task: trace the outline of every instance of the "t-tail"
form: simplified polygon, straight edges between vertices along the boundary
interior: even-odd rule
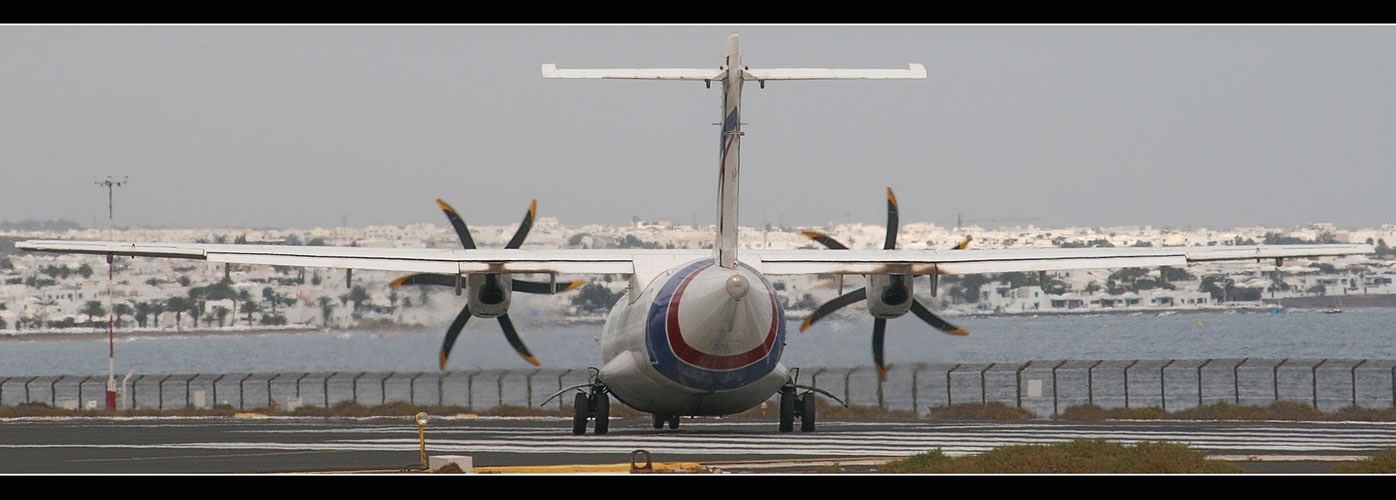
[[[926,79],[925,66],[913,63],[906,69],[865,69],[787,68],[754,69],[741,64],[739,35],[735,33],[727,38],[723,63],[719,68],[579,69],[558,69],[555,64],[542,64],[543,78],[592,79],[637,79],[702,81],[710,88],[715,80],[723,91],[718,171],[717,228],[714,246],[714,257],[719,266],[732,269],[737,267],[739,189],[741,125],[741,94],[744,81],[757,81],[763,89],[766,81],[777,80],[893,79]]]

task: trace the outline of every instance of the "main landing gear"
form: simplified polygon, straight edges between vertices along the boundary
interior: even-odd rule
[[[678,429],[680,421],[678,415],[664,415],[656,413],[652,415],[653,419],[653,429],[662,429],[667,424],[670,429]]]
[[[786,385],[780,391],[779,432],[792,432],[796,416],[800,418],[802,432],[811,432],[815,430],[816,418],[816,398],[814,392],[808,391],[801,395],[796,394],[797,387],[793,385]]]
[[[591,387],[588,391],[578,392],[574,398],[573,435],[582,435],[586,433],[587,424],[589,419],[594,419],[594,434],[599,435],[604,435],[608,433],[609,427],[609,396],[604,386],[598,384]]]

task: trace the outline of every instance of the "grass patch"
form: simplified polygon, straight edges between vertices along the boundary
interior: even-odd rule
[[[878,473],[1042,474],[1046,473],[1087,474],[1111,473],[1130,474],[1202,473],[1209,474],[1242,473],[1246,471],[1239,466],[1226,461],[1206,459],[1205,454],[1181,444],[1164,442],[1143,442],[1133,445],[1111,442],[1100,439],[1079,439],[1067,442],[1041,445],[1010,445],[994,449],[981,454],[956,457],[945,456],[939,449],[915,455],[905,459],[885,463],[877,467]]]

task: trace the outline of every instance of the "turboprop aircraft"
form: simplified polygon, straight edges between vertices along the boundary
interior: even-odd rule
[[[916,63],[902,69],[751,68],[741,61],[738,34],[730,35],[719,65],[703,68],[609,69],[562,69],[553,64],[541,65],[544,79],[637,79],[699,81],[721,88],[722,114],[716,169],[717,202],[715,240],[711,249],[518,249],[533,217],[533,205],[512,242],[503,249],[476,248],[459,216],[446,202],[437,200],[463,242],[462,249],[425,249],[49,240],[22,241],[15,246],[28,251],[193,259],[232,264],[318,267],[410,273],[392,285],[447,285],[469,294],[467,305],[448,330],[440,355],[442,369],[460,328],[472,316],[497,318],[511,344],[526,362],[538,363],[507,319],[511,291],[554,293],[575,286],[575,282],[558,284],[558,275],[612,274],[628,276],[627,291],[608,312],[600,339],[602,366],[589,368],[589,382],[561,390],[547,400],[574,392],[573,434],[585,434],[590,422],[596,435],[608,434],[610,398],[653,416],[654,429],[677,428],[683,416],[719,416],[739,413],[779,397],[779,432],[791,432],[798,417],[802,431],[815,431],[817,394],[838,401],[830,392],[798,382],[799,369],[781,364],[787,332],[786,312],[767,276],[817,273],[867,276],[865,286],[822,307],[804,323],[806,327],[830,310],[865,299],[875,320],[874,357],[880,373],[884,373],[880,339],[883,321],[911,312],[934,327],[955,335],[967,333],[943,320],[914,298],[913,279],[928,276],[933,295],[938,275],[971,273],[1036,272],[1094,268],[1183,266],[1201,261],[1280,259],[1373,253],[1371,245],[1269,245],[1202,247],[987,249],[953,248],[939,250],[895,248],[895,200],[889,188],[888,240],[882,249],[850,249],[818,232],[809,236],[834,249],[738,250],[738,187],[743,83],[800,80],[859,80],[926,79],[925,67]],[[548,283],[513,279],[513,275],[550,275]]]

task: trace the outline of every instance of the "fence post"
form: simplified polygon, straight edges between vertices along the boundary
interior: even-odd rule
[[[1197,367],[1198,407],[1203,406],[1203,396],[1202,369],[1213,361],[1209,358]]]
[[[366,375],[369,372],[362,372],[355,376],[351,380],[351,395],[352,401],[356,404],[358,404],[357,393],[357,383],[358,379]]]
[[[503,406],[503,380],[510,371],[508,370],[502,370],[497,378],[497,406]]]
[[[856,367],[846,371],[844,378],[844,402],[851,402],[849,383],[852,374],[859,369]]]
[[[559,374],[557,378],[557,390],[560,395],[563,389],[563,380],[573,369],[566,369]],[[566,397],[559,397],[558,400],[559,412],[563,411],[563,401]]]
[[[415,380],[419,378],[425,374],[424,372],[419,372],[415,375],[409,379],[409,404],[415,405]]]
[[[1290,359],[1286,358],[1282,360],[1272,368],[1272,382],[1274,394],[1274,399],[1277,403],[1279,401],[1278,380],[1278,369]]]
[[[1096,360],[1088,369],[1088,404],[1094,405],[1093,398],[1093,369],[1103,362],[1103,360]]]
[[[990,369],[997,364],[992,362],[980,371],[981,379],[981,404],[987,405],[986,388],[986,378],[985,373]]]
[[[444,379],[450,376],[453,372],[449,371],[442,374],[438,375],[437,379],[438,393],[438,406],[444,406]]]
[[[1175,360],[1170,360],[1160,367],[1160,386],[1161,410],[1165,413],[1167,412],[1166,405],[1165,369],[1169,366],[1174,363]]]
[[[328,383],[331,378],[340,372],[332,372],[322,379],[323,390],[324,392],[324,408],[330,408],[329,397]]]
[[[51,383],[51,401],[50,406],[55,407],[57,406],[56,401],[56,387],[57,383],[63,379],[67,375],[61,375],[54,379]]]
[[[157,410],[163,410],[163,386],[164,382],[174,376],[172,375],[167,375],[161,379],[157,383]],[[81,406],[81,399],[79,396],[79,403]]]
[[[1358,368],[1368,360],[1362,359],[1350,369],[1351,379],[1352,405],[1355,409],[1358,406],[1356,394],[1356,372]]]
[[[1058,388],[1057,369],[1066,364],[1067,360],[1064,360],[1053,366],[1051,370],[1053,383],[1052,389],[1053,395],[1053,416],[1058,415]],[[1026,363],[1022,368],[1019,369],[1019,373],[1021,374],[1022,369],[1027,367]],[[1021,394],[1021,379],[1018,384],[1020,393]],[[1019,407],[1021,407],[1021,396],[1020,397]]]
[[[532,400],[533,391],[532,384],[532,378],[538,374],[542,369],[535,369],[526,376],[526,403],[525,407],[532,407]]]
[[[1326,363],[1327,359],[1323,359],[1311,368],[1311,372],[1312,376],[1311,380],[1312,386],[1312,394],[1313,408],[1319,409],[1317,393],[1317,374],[1316,372],[1319,367]]]
[[[301,381],[309,375],[309,373],[304,373],[299,377],[295,380],[296,393],[296,397],[299,399],[301,396]]]
[[[78,382],[78,397],[77,395],[79,406],[80,408],[84,408],[83,404],[83,400],[82,396],[83,386],[86,382],[95,377],[91,376],[87,376],[82,379]],[[0,381],[0,387],[3,387],[3,381]]]
[[[388,372],[388,374],[380,380],[380,405],[386,405],[386,384],[387,380],[391,378],[396,372]]]
[[[1133,366],[1139,362],[1139,360],[1134,360],[1123,369],[1123,383],[1125,408],[1128,409],[1129,407],[1129,399],[1128,370]]]
[[[6,377],[0,380],[0,405],[3,405],[3,390],[4,384],[14,377]],[[1396,368],[1393,368],[1393,376],[1396,376]],[[81,390],[80,386],[79,393]],[[1396,387],[1394,384],[1393,387]]]
[[[883,378],[880,376],[875,379],[877,404],[878,408],[885,410]],[[888,371],[895,369],[896,365],[895,363],[890,363],[886,366]]]
[[[911,394],[912,402],[911,406],[913,413],[919,415],[918,396],[918,379],[919,371],[924,368],[924,363],[918,363],[913,367],[912,374]],[[1393,369],[1393,373],[1396,373],[1396,369]]]
[[[1233,382],[1235,397],[1235,404],[1240,405],[1239,392],[1239,367],[1248,361],[1249,357],[1243,359],[1235,365],[1233,367]]]
[[[35,380],[40,377],[31,377],[24,383],[25,393],[25,402],[26,404],[30,403],[30,391],[29,384]]]
[[[145,377],[145,375],[140,375],[135,377],[131,382],[131,388],[130,399],[131,403],[130,408],[134,410],[137,408],[136,389],[137,383]]]
[[[250,373],[246,375],[246,376],[239,380],[239,410],[244,409],[244,382],[254,375]],[[133,385],[133,395],[134,393],[134,383]],[[134,397],[133,399],[133,406],[134,404]]]
[[[191,405],[190,396],[191,398],[191,385],[193,380],[197,378],[200,374],[194,374],[185,380],[185,399],[186,401],[184,407],[188,409]]]
[[[272,385],[273,381],[281,375],[281,373],[277,373],[267,379],[267,406],[270,410],[270,408],[274,407],[274,399],[272,389]]]
[[[467,382],[467,407],[473,410],[475,408],[473,404],[473,379],[481,372],[477,371],[472,371],[468,377]]]
[[[212,380],[211,385],[211,389],[212,397],[211,404],[213,408],[216,408],[218,400],[217,395],[217,382],[226,376],[226,374],[217,376]]]
[[[1016,404],[1018,408],[1022,407],[1021,398],[1022,400],[1022,372],[1032,364],[1031,360],[1017,368],[1015,376],[1016,396],[1017,397]],[[1055,371],[1054,373],[1054,384],[1053,388],[1054,394],[1054,402],[1055,400],[1055,393],[1056,389],[1055,382]],[[1060,366],[1066,362],[1064,361],[1056,366]]]
[[[953,406],[951,384],[951,374],[954,370],[958,369],[961,365],[957,363],[950,368],[946,373],[946,395],[947,408]]]

